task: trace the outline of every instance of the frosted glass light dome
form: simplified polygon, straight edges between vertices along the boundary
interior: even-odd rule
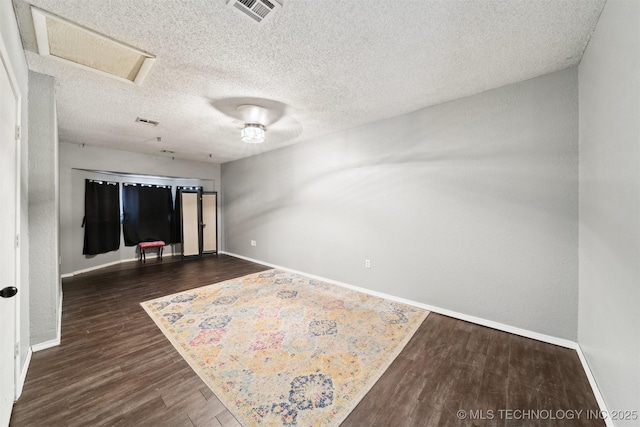
[[[247,123],[241,131],[241,138],[243,142],[248,143],[261,143],[265,141],[265,130],[263,125],[257,124],[253,124]]]

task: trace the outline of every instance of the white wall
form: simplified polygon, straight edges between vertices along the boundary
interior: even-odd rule
[[[640,410],[640,2],[633,0],[608,0],[579,68],[580,124],[580,174],[579,317],[578,340],[609,410]],[[639,420],[615,423],[617,425],[638,425]]]
[[[19,290],[20,320],[20,334],[21,338],[20,349],[20,361],[24,367],[30,344],[29,333],[30,333],[29,310],[30,291],[29,286],[29,242],[27,237],[29,233],[28,214],[28,191],[29,187],[28,168],[28,69],[13,8],[12,1],[2,0],[0,4],[0,33],[9,53],[9,58],[21,92],[22,102],[21,164],[20,217],[20,233],[21,237],[20,248],[20,260],[21,264]]]
[[[202,185],[206,191],[219,191],[220,175],[220,166],[213,163],[173,160],[169,157],[156,156],[105,149],[87,146],[82,146],[62,142],[60,146],[60,207],[61,215],[60,232],[61,238],[60,243],[62,260],[61,271],[65,275],[110,263],[136,259],[136,247],[125,247],[122,235],[120,250],[92,256],[82,255],[84,231],[81,227],[84,214],[84,179],[99,179],[120,182],[132,182],[171,185]],[[166,180],[149,177],[121,177],[90,172],[78,169],[136,174],[186,178],[184,180],[176,179]],[[217,230],[221,230],[220,223]]]
[[[29,133],[30,137],[29,166],[29,228],[31,285],[30,303],[31,341],[32,345],[58,340],[61,296],[61,286],[58,259],[58,222],[58,139],[54,81],[53,77],[29,71]]]
[[[577,336],[578,267],[578,90],[577,69],[573,68],[327,137],[222,165],[226,251],[450,310],[573,341]],[[371,269],[364,269],[364,259],[371,259]],[[252,239],[257,241],[257,247],[249,246]]]

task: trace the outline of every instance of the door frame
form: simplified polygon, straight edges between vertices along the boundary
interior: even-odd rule
[[[16,77],[14,73],[14,68],[9,57],[9,52],[1,33],[0,34],[0,58],[8,74],[9,80],[16,94],[16,133],[14,141],[15,181],[15,195],[14,199],[15,205],[15,237],[14,235],[15,243],[14,247],[15,255],[15,285],[20,291],[21,287],[21,238],[20,234],[21,218],[21,149],[22,127],[22,93]],[[18,399],[22,391],[22,376],[21,355],[19,346],[18,351],[14,351],[14,401]],[[15,297],[14,324],[15,328],[14,335],[14,347],[21,342],[21,326],[20,322],[21,314],[21,291]]]

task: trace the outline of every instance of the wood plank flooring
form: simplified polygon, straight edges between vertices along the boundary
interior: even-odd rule
[[[191,369],[138,304],[142,301],[260,271],[266,267],[228,256],[222,255],[181,262],[169,257],[144,264],[135,262],[110,267],[64,280],[62,337],[60,346],[34,353],[22,396],[14,407],[10,426],[153,426],[188,427],[239,426],[238,422]],[[603,420],[587,419],[586,410],[597,411],[597,404],[575,351],[562,348],[431,313],[398,358],[344,422],[344,426],[604,426]],[[584,410],[578,419],[554,420],[566,410]],[[459,410],[465,411],[466,419],[458,417]]]

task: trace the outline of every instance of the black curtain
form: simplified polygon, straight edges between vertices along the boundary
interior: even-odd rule
[[[119,249],[120,241],[120,220],[119,187],[119,183],[108,183],[89,180],[85,180],[85,217],[83,223],[85,229],[84,236],[84,241],[83,254],[90,255],[100,254]]]
[[[175,201],[172,220],[172,243],[182,243],[181,222],[180,196],[180,191],[185,187],[179,186],[176,189]]]
[[[172,242],[172,224],[173,202],[170,187],[160,186],[148,186],[137,184],[123,184],[123,232],[126,246],[134,246],[141,242],[161,240],[168,244]]]

